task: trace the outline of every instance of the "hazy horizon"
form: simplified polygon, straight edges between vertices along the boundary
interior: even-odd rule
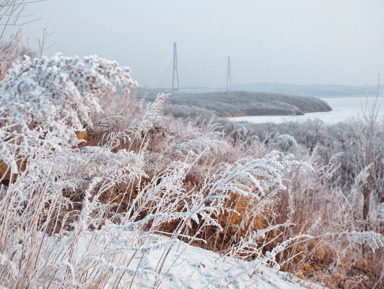
[[[116,60],[122,65],[132,68],[132,76],[141,86],[160,87],[171,87],[173,42],[177,42],[180,86],[185,87],[192,86],[225,87],[227,56],[231,57],[232,85],[269,82],[305,85],[314,84],[377,85],[379,74],[383,74],[384,58],[384,1],[341,0],[335,1],[328,0],[260,1],[244,0],[240,2],[221,0],[181,2],[175,0],[121,1],[98,1],[48,0],[28,5],[25,12],[41,19],[23,26],[30,47],[36,47],[35,37],[41,37],[44,26],[53,33],[48,39],[47,45],[55,44],[44,52],[49,56],[58,51],[63,51],[68,55],[87,55],[96,54],[105,58]]]

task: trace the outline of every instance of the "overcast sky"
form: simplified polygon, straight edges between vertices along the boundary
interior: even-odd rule
[[[226,76],[227,56],[231,56],[232,84],[267,82],[280,82],[298,84],[343,84],[360,85],[377,83],[379,69],[384,79],[384,0],[192,0],[47,0],[29,6],[26,13],[33,13],[35,17],[41,19],[24,27],[25,33],[29,40],[29,45],[34,46],[35,38],[40,36],[45,26],[53,33],[47,43],[56,43],[44,53],[49,56],[58,51],[64,51],[66,55],[85,55],[96,54],[105,58],[117,60],[120,64],[131,68],[133,77],[139,84],[154,87],[171,87],[172,71],[173,42],[177,42],[180,86],[225,86]]]

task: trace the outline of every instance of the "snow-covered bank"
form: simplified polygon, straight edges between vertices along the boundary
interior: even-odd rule
[[[78,267],[83,261],[86,265],[91,260],[113,272],[116,278],[108,278],[114,282],[102,288],[226,288],[251,288],[270,289],[285,288],[289,289],[308,288],[325,288],[318,285],[306,282],[286,273],[261,265],[259,261],[249,262],[226,256],[222,256],[214,252],[190,245],[184,242],[161,236],[143,234],[142,239],[142,246],[135,248],[127,245],[133,241],[124,228],[113,227],[95,231],[82,236],[78,241],[75,252],[78,260],[74,261]],[[69,245],[73,239],[72,235],[60,240]],[[114,257],[112,262],[104,257],[120,251]],[[114,281],[120,279],[118,283]]]

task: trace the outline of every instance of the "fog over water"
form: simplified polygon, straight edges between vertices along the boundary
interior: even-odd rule
[[[180,83],[182,87],[198,86],[225,87],[227,56],[231,57],[233,84],[272,82],[303,84],[315,83],[360,85],[377,83],[378,72],[383,72],[384,62],[384,1],[380,0],[293,0],[289,1],[283,0],[264,1],[260,0],[213,0],[207,1],[145,0],[116,1],[84,0],[49,0],[28,5],[25,13],[41,20],[25,25],[24,29],[30,46],[37,47],[35,37],[41,37],[43,28],[47,26],[52,35],[48,38],[47,45],[55,44],[44,52],[49,56],[60,50],[69,55],[82,55],[96,54],[102,57],[117,60],[120,64],[132,67],[132,76],[142,85],[153,87],[170,87],[172,75],[172,56],[173,42],[177,42]]]

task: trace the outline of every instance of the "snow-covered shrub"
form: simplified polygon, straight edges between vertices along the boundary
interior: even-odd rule
[[[135,85],[129,74],[129,68],[119,66],[116,62],[103,59],[96,56],[91,56],[83,58],[75,57],[66,57],[62,54],[57,54],[51,58],[44,57],[31,59],[26,55],[24,61],[16,62],[7,74],[0,84],[0,153],[2,161],[11,167],[13,172],[17,172],[16,158],[25,159],[36,154],[62,150],[64,148],[69,148],[77,144],[76,133],[85,129],[92,129],[96,123],[95,115],[103,111],[102,104],[106,102],[113,103],[116,99],[110,96],[116,96],[123,90],[129,92]]]

